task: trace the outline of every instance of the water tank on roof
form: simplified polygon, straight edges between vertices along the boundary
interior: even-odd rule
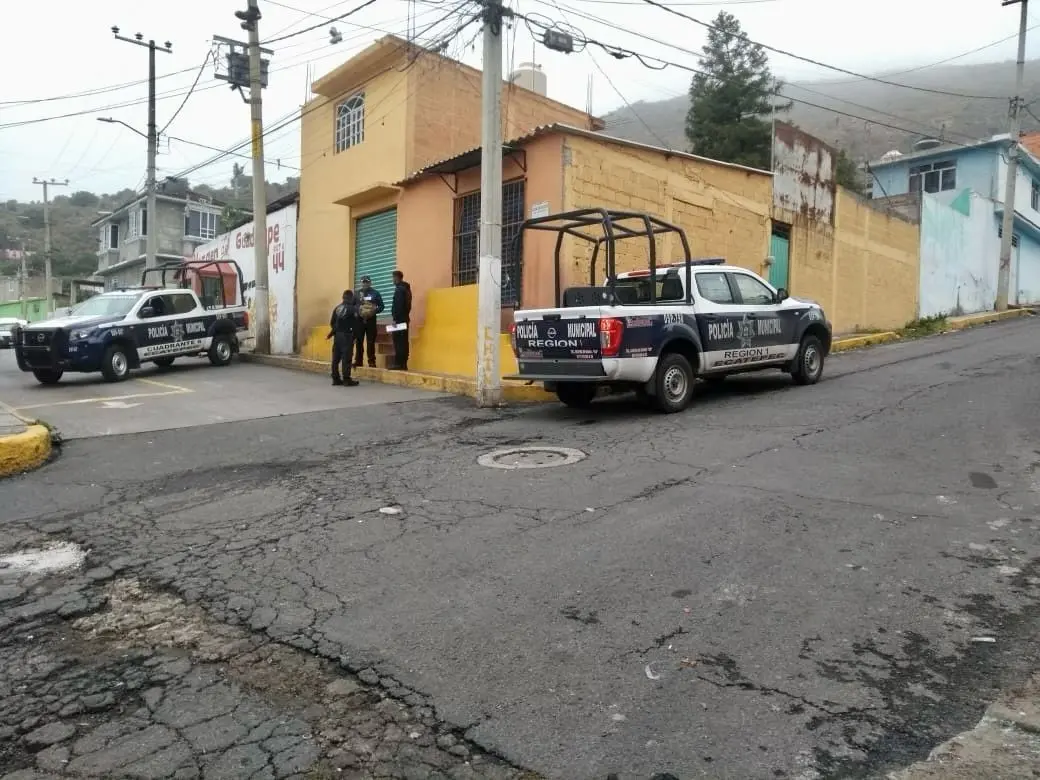
[[[930,137],[926,138],[923,138],[917,141],[913,145],[913,151],[918,152],[936,148],[942,145],[944,143],[940,139]]]
[[[887,152],[880,158],[882,162],[887,162],[898,158],[904,155],[900,151],[896,150],[891,150]]]
[[[541,66],[530,62],[520,63],[518,68],[510,75],[510,82],[518,86],[535,92],[543,96],[547,95],[547,78]]]

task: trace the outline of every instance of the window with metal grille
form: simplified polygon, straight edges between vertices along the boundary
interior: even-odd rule
[[[359,93],[340,103],[337,109],[334,138],[335,152],[341,152],[363,142],[364,138],[365,101],[364,94]]]
[[[522,277],[522,240],[516,241],[524,219],[525,181],[520,179],[504,183],[503,188],[502,213],[502,259],[501,300],[504,305],[515,305],[519,303]],[[456,199],[453,270],[453,287],[478,283],[479,253],[479,240],[481,211],[480,206],[481,192],[475,191]]]

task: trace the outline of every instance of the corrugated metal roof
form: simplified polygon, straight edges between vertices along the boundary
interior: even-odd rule
[[[536,127],[525,134],[503,142],[503,147],[519,147],[535,138],[554,133],[580,136],[607,143],[650,151],[669,156],[673,156],[769,176],[773,175],[767,171],[737,164],[720,161],[683,151],[654,146],[561,123],[553,123]],[[480,151],[482,147],[478,146],[430,164],[416,171],[394,185],[404,186],[426,176],[437,172],[438,167],[442,169],[449,164]]]

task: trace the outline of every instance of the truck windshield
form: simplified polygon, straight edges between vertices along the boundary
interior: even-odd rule
[[[103,294],[93,297],[72,309],[71,316],[125,316],[132,308],[139,298],[139,295],[127,294],[123,295]]]
[[[632,278],[620,278],[615,280],[615,293],[618,301],[623,304],[648,304],[651,300],[651,279],[647,277],[636,277]],[[684,292],[681,279],[675,276],[659,276],[656,281],[656,298],[658,302],[680,302],[684,300]]]

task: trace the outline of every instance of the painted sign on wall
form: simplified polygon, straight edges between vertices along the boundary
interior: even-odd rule
[[[271,349],[274,354],[290,354],[294,351],[295,295],[297,260],[297,243],[296,238],[297,208],[295,204],[267,215],[268,272]],[[209,261],[234,260],[241,269],[246,287],[246,304],[249,308],[251,329],[255,319],[254,303],[255,276],[253,223],[251,222],[198,247],[192,259]]]

